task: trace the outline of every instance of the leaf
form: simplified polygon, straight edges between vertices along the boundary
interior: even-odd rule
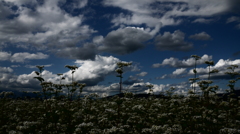
[[[214,62],[212,61],[205,61],[205,64],[208,64],[209,67],[210,65],[213,66],[214,64]]]
[[[40,73],[36,71],[35,70],[36,75],[39,75]]]
[[[41,77],[33,77],[35,78],[42,82],[43,81],[45,80]]]
[[[202,58],[201,57],[196,55],[192,55],[190,56],[196,59],[194,60],[198,60]]]
[[[193,71],[196,75],[197,72],[195,68]]]
[[[64,66],[70,69],[70,70],[74,70],[78,68],[75,64],[74,66],[67,65]]]

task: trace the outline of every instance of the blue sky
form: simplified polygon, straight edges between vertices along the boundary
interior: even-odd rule
[[[197,64],[198,77],[203,80],[207,80],[207,65],[203,62],[208,61],[214,61],[215,65],[210,69],[217,69],[221,72],[212,75],[213,84],[220,85],[220,93],[228,89],[227,85],[229,77],[223,73],[229,70],[225,69],[232,64],[240,65],[240,0],[234,0],[122,0],[15,0],[0,0],[0,6],[0,90],[17,92],[26,91],[41,91],[39,81],[33,79],[36,75],[33,71],[38,71],[35,65],[44,65],[43,79],[55,83],[59,83],[57,73],[63,73],[66,78],[63,83],[67,84],[71,82],[71,71],[63,66],[68,65],[75,65],[79,67],[74,74],[74,79],[81,83],[85,83],[88,85],[84,89],[84,94],[97,93],[101,96],[114,94],[118,93],[119,85],[119,79],[115,74],[116,63],[121,61],[128,62],[132,62],[132,66],[124,68],[123,81],[123,88],[135,93],[147,93],[146,84],[154,84],[153,92],[157,94],[172,87],[176,88],[175,92],[181,94],[186,94],[191,85],[188,80],[194,76],[192,70],[194,66],[194,60],[190,55],[197,55],[201,57]],[[239,83],[236,83],[236,87],[239,88]],[[234,71],[239,72],[240,68]]]

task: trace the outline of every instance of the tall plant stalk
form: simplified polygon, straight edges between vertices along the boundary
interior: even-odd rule
[[[201,57],[196,55],[191,55],[191,58],[192,56],[195,60],[195,68],[193,70],[194,75],[194,79],[191,79],[192,83],[193,94],[194,92],[195,94],[195,85],[194,84],[196,81],[198,79],[196,73],[197,75],[196,66],[197,60],[201,59]]]
[[[208,74],[208,80],[210,80],[210,76],[211,72],[210,70],[210,66],[213,66],[214,64],[214,62],[212,61],[205,61],[205,64],[209,65],[208,66],[209,71]]]
[[[152,89],[154,85],[150,84],[145,86],[149,88],[149,94],[152,94],[153,96],[153,89]]]
[[[133,63],[128,62],[130,63],[124,62],[118,62],[117,64],[118,68],[115,70],[119,75],[116,76],[120,78],[119,86],[120,85],[119,93],[121,93],[122,87],[122,80],[123,76],[122,78],[123,71],[123,67],[126,66],[128,66],[132,64]]]
[[[60,76],[59,80],[59,84],[54,84],[55,88],[56,88],[55,93],[55,97],[58,97],[58,92],[60,92],[60,89],[61,91],[63,84],[62,86],[61,81],[65,79],[66,78],[61,76],[64,74],[59,73],[56,75]]]
[[[41,85],[44,97],[45,100],[46,98],[46,90],[43,85],[42,82],[43,84],[44,79],[42,77],[42,73],[44,69],[44,66],[40,66],[39,65],[35,66],[39,69],[39,72],[35,71],[35,72],[37,76],[38,77],[34,77],[34,78],[39,80],[40,81],[40,85]]]
[[[73,92],[75,91],[75,86],[73,78],[73,75],[76,69],[78,69],[78,68],[75,64],[74,66],[66,65],[65,67],[69,68],[71,70],[72,76],[72,82],[71,86],[72,86],[71,92]],[[71,99],[72,97],[72,93],[71,94]],[[69,92],[69,89],[68,90]],[[69,94],[69,93],[68,92],[68,94]]]

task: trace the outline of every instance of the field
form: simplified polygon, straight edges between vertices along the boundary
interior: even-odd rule
[[[216,94],[210,94],[207,98],[193,94],[191,94],[186,97],[175,95],[163,98],[157,98],[153,96],[146,98],[140,98],[134,97],[134,94],[125,92],[125,97],[115,96],[111,98],[93,99],[90,98],[98,98],[95,94],[76,100],[62,99],[48,99],[42,100],[38,99],[18,100],[6,97],[0,99],[1,114],[0,119],[0,134],[15,134],[62,134],[128,134],[183,134],[187,133],[192,134],[210,134],[214,133],[225,134],[236,134],[240,133],[240,103],[239,98],[229,96],[227,100],[220,100]]]

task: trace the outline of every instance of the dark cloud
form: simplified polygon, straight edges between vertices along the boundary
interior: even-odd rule
[[[229,80],[233,79],[230,75],[224,74],[212,74],[210,77],[210,79],[215,80]],[[204,74],[206,75],[202,75],[198,76],[201,78],[206,79],[208,78],[208,75]]]
[[[227,1],[229,4],[229,11],[232,12],[239,14],[240,14],[240,7],[239,9],[240,1],[238,0],[227,0]]]
[[[82,47],[69,47],[60,49],[56,51],[55,49],[54,52],[55,52],[57,56],[62,57],[73,59],[86,60],[94,60],[97,53],[96,46],[92,44],[88,43],[86,44]]]
[[[193,45],[191,43],[187,42],[184,41],[185,35],[184,33],[179,30],[175,30],[177,31],[173,31],[175,32],[171,34],[170,32],[164,32],[164,34],[162,35],[158,35],[155,39],[155,43],[156,43],[155,45],[158,50],[163,51],[188,51],[192,49]]]
[[[95,86],[100,82],[104,81],[105,80],[105,76],[101,76],[91,79],[85,79],[77,82],[81,83],[84,83],[88,86]]]
[[[142,79],[138,79],[138,77],[131,76],[129,77],[128,78],[128,79],[124,81],[123,80],[123,84],[128,85],[133,85],[135,83],[139,83],[144,81]]]
[[[233,53],[233,56],[239,56],[240,55],[240,51],[236,51],[238,52]]]
[[[212,40],[211,36],[205,32],[202,32],[197,34],[191,35],[189,37],[190,39],[201,40]]]
[[[12,14],[12,10],[5,6],[4,7],[4,2],[0,2],[0,19],[5,19],[6,18]]]
[[[141,29],[135,28],[125,28],[123,29],[119,29],[115,31],[110,32],[105,38],[103,42],[104,45],[99,47],[99,50],[104,52],[108,52],[121,55],[128,54],[138,50],[144,48],[144,42],[152,38],[152,36],[148,33]]]

